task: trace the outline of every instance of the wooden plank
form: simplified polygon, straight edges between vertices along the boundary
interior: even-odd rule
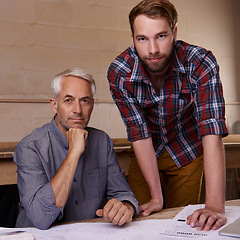
[[[0,164],[0,185],[6,185],[13,184],[17,184],[17,174],[16,169],[17,171],[17,165],[10,159],[4,158],[6,159],[1,159]]]

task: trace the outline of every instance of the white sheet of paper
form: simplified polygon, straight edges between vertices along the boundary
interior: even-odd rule
[[[79,239],[96,240],[136,240],[167,240],[172,239],[185,240],[192,236],[196,239],[206,239],[217,240],[226,239],[226,237],[218,235],[218,231],[200,232],[195,229],[197,228],[192,228],[185,223],[187,222],[178,221],[178,219],[184,219],[195,210],[205,205],[190,205],[185,208],[173,219],[165,219],[151,220],[135,221],[121,227],[108,223],[78,223],[55,226],[47,230],[39,230],[35,228],[17,228],[13,229],[5,228],[0,228],[0,232],[8,230],[15,231],[22,230],[33,234],[36,240],[75,240]],[[232,222],[240,215],[240,206],[234,206],[230,207],[226,207],[226,214],[228,218],[228,223]],[[183,234],[178,234],[178,232],[185,233]],[[232,239],[236,240],[236,238],[227,238]],[[192,235],[188,233],[194,233]]]
[[[219,230],[216,231],[212,230],[205,232],[207,231],[199,231],[198,232],[196,228],[193,228],[186,224],[186,222],[187,216],[191,215],[195,210],[202,208],[204,208],[204,204],[199,204],[201,205],[190,205],[186,207],[180,212],[176,215],[171,224],[166,227],[168,228],[163,229],[162,227],[161,232],[161,234],[166,235],[186,237],[190,238],[188,237],[201,238],[202,240],[202,237],[213,240],[216,239],[226,239],[221,236],[217,235]],[[226,206],[225,209],[226,215],[228,219],[227,224],[232,222],[237,219],[240,215],[240,206]]]
[[[169,224],[173,220],[145,220],[141,221],[135,221],[121,227],[112,225],[111,223],[80,223],[61,225],[53,227],[47,230],[39,230],[35,228],[26,228],[20,229],[31,233],[34,235],[36,240],[77,240],[81,239],[94,240],[98,239],[99,240],[154,240],[158,240],[156,239],[165,240],[176,239],[180,240],[184,240],[184,238],[175,237],[169,236],[163,236],[159,234],[159,230]],[[20,228],[15,228],[16,232]],[[0,230],[1,233],[1,227]]]

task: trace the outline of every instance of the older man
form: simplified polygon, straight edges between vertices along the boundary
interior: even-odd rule
[[[107,134],[100,130],[93,128],[87,127],[93,109],[94,103],[95,83],[91,75],[79,69],[69,69],[57,75],[52,83],[53,98],[50,99],[51,108],[55,116],[51,122],[35,130],[21,141],[18,145],[15,152],[14,159],[17,165],[18,179],[18,186],[20,197],[20,210],[16,225],[16,227],[24,227],[35,226],[40,229],[48,229],[53,223],[74,221],[92,218],[99,216],[117,225],[121,225],[130,222],[134,216],[138,215],[138,204],[125,179],[123,172],[120,168],[117,161],[112,142]],[[103,205],[105,196],[108,201],[105,206]]]

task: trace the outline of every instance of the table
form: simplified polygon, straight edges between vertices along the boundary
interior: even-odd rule
[[[226,167],[229,168],[240,168],[240,135],[238,134],[234,135],[230,135],[225,138],[223,138],[223,142],[225,150],[226,160]]]
[[[13,161],[13,156],[17,143],[18,142],[1,142],[0,145],[0,185],[5,185],[16,184],[17,182],[17,172],[16,174],[17,167],[15,163]]]
[[[16,164],[13,161],[13,156],[15,148],[16,148],[17,142],[0,142],[0,185],[16,184],[17,182]],[[230,135],[223,139],[226,157],[226,168],[240,168],[240,134],[235,135]],[[125,137],[120,139],[113,139],[114,149],[117,155],[119,163],[121,167],[124,171],[126,176],[128,175],[128,169],[130,158],[130,152],[131,144]]]
[[[175,207],[177,208],[172,208],[164,209],[161,211],[157,213],[154,213],[149,216],[145,217],[141,216],[139,216],[133,220],[136,221],[146,220],[155,219],[173,219],[180,211],[184,209],[184,207]],[[225,205],[228,206],[240,206],[240,199],[234,199],[236,200],[232,200],[226,201]],[[79,222],[105,222],[105,220],[101,218],[93,218],[95,219],[90,219],[78,221]]]

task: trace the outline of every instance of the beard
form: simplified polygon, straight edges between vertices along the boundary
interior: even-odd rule
[[[172,48],[170,54],[151,54],[147,56],[142,56],[144,57],[140,58],[138,53],[136,49],[136,51],[140,61],[146,70],[150,73],[160,73],[164,71],[169,65],[171,61],[172,57],[174,53],[174,45],[175,43],[173,41]],[[159,59],[157,58],[161,58],[161,60],[155,63],[150,61],[152,59]]]
[[[88,121],[87,118],[81,115],[76,115],[68,116],[64,118],[61,114],[57,114],[57,119],[62,128],[67,132],[70,128],[79,128],[84,129],[87,125]],[[80,119],[79,122],[80,123],[71,123],[71,119]]]

